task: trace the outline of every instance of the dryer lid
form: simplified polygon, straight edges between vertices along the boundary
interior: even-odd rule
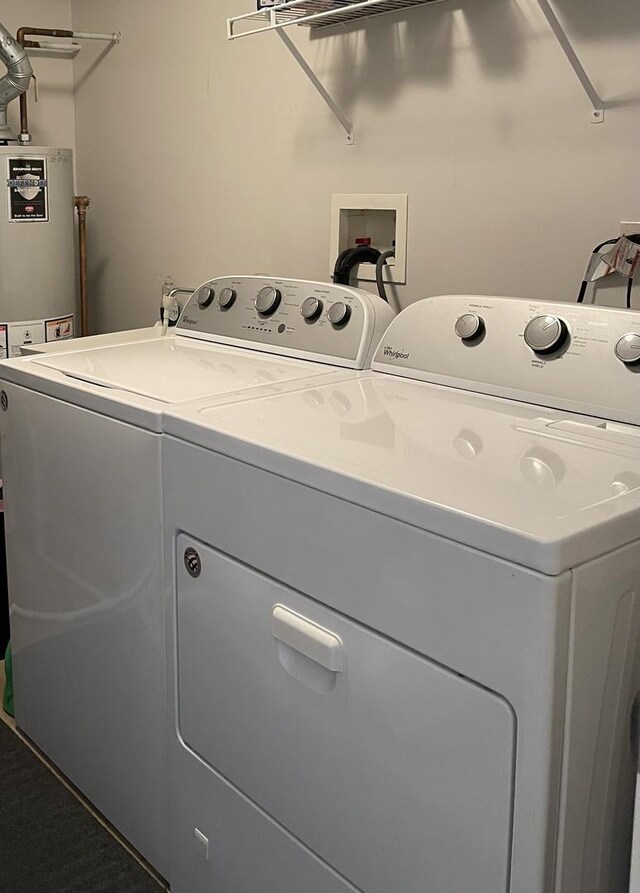
[[[640,428],[376,373],[362,373],[357,380],[311,385],[295,392],[223,407],[189,406],[167,415],[164,430],[432,532],[544,572],[556,574],[638,538],[640,527]]]

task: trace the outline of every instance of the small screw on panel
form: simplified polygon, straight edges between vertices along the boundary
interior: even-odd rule
[[[197,551],[192,547],[188,547],[184,553],[184,562],[186,570],[192,578],[196,578],[200,576],[202,568],[202,565],[200,557]]]

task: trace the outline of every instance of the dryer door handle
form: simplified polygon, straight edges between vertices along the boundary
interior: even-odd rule
[[[333,672],[343,672],[344,666],[344,646],[342,640],[335,634],[289,609],[282,605],[276,604],[273,609],[272,616],[272,633],[274,638],[327,669]]]

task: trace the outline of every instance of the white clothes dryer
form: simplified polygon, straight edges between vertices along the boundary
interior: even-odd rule
[[[248,276],[219,278],[203,284],[188,302],[177,326],[166,338],[149,331],[128,343],[0,363],[2,457],[5,483],[16,723],[156,869],[168,876],[165,641],[162,566],[161,438],[163,409],[200,397],[214,401],[241,400],[252,392],[277,393],[307,380],[341,379],[366,365],[393,312],[378,297],[362,291],[329,284]]]
[[[172,879],[174,893],[301,893],[627,893],[635,781],[640,614],[640,313],[506,298],[448,296],[414,303],[391,322],[371,369],[346,382],[317,382],[295,392],[222,407],[195,404],[167,411],[164,472],[169,631]]]

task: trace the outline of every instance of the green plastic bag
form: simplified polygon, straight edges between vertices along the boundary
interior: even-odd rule
[[[14,704],[13,693],[12,670],[11,643],[9,641],[5,656],[5,684],[3,700],[3,708],[5,712],[12,717],[14,717]]]

